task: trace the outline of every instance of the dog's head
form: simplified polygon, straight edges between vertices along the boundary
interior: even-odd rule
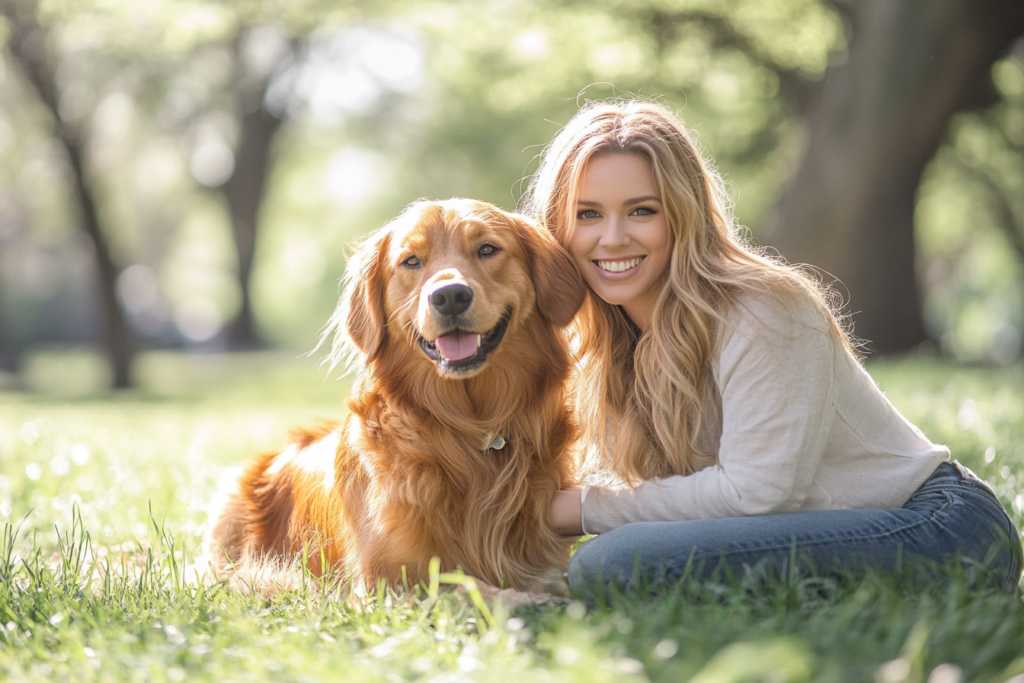
[[[505,336],[521,327],[535,314],[558,328],[569,324],[582,302],[585,290],[575,264],[549,233],[526,218],[476,200],[454,199],[445,201],[422,201],[412,204],[395,220],[368,236],[348,263],[341,300],[326,332],[336,331],[332,361],[337,362],[353,346],[366,361],[372,361],[391,340],[407,343],[445,378],[468,378],[480,373],[500,350]]]

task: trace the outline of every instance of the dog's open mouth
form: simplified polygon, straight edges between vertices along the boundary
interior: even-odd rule
[[[495,327],[483,334],[458,329],[439,336],[432,343],[421,336],[418,341],[426,356],[436,363],[443,372],[464,373],[479,368],[487,359],[487,355],[499,345],[508,326],[511,314],[507,311]]]

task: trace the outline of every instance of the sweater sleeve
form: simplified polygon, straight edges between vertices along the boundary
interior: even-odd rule
[[[786,306],[766,297],[748,298],[740,302],[725,324],[716,365],[716,378],[721,399],[721,435],[717,463],[688,476],[676,476],[648,481],[629,489],[590,488],[582,510],[586,533],[601,533],[635,521],[674,521],[718,517],[748,516],[798,510],[809,493],[836,415],[837,387],[835,376],[836,354],[842,352],[825,316],[808,300]]]

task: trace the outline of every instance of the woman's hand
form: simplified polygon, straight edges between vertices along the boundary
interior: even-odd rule
[[[558,491],[554,495],[551,504],[550,512],[553,526],[558,533],[563,536],[579,536],[583,534],[582,523],[581,488],[577,487]]]

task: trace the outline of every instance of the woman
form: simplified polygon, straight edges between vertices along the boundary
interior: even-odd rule
[[[1016,587],[1022,571],[1019,535],[991,489],[899,414],[859,364],[849,339],[820,286],[802,272],[751,248],[738,236],[720,177],[701,155],[683,125],[667,108],[651,102],[590,103],[552,140],[532,181],[525,207],[569,249],[589,286],[589,296],[575,322],[580,361],[575,396],[585,446],[584,473],[609,475],[624,485],[566,490],[555,495],[550,514],[563,535],[599,534],[579,548],[568,571],[574,589],[599,575],[626,588],[639,577],[673,580],[687,573],[705,577],[722,568],[736,575],[751,568],[811,571],[898,571],[906,560],[922,558],[930,568],[958,558],[968,567],[981,567],[1004,590]]]

